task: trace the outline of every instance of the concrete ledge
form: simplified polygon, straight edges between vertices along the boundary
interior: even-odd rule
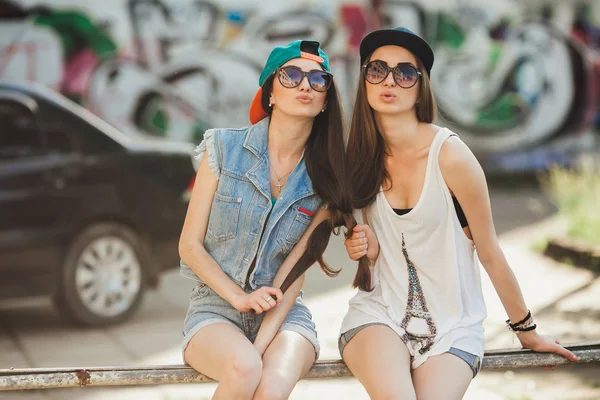
[[[214,382],[211,378],[202,375],[185,365],[168,365],[164,366],[132,367],[66,368],[0,369],[0,391],[98,386],[148,385]],[[600,363],[600,342],[594,342],[566,346],[577,355],[580,361],[573,363],[556,354],[537,353],[527,350],[495,350],[486,352],[483,362],[483,369],[512,369],[516,368],[554,366],[571,364]],[[329,378],[353,376],[341,359],[329,361],[317,361],[304,379],[317,378]]]
[[[592,245],[584,241],[566,237],[550,239],[544,251],[544,255],[553,259],[559,262],[567,263],[586,268],[596,273],[600,273],[600,245]]]

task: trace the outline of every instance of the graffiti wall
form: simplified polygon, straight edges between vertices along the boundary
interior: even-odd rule
[[[600,123],[599,93],[600,71],[600,5],[593,1],[520,2],[510,1],[497,2],[374,0],[315,0],[309,1],[233,0],[19,0],[0,0],[0,79],[39,81],[86,107],[127,134],[153,135],[173,139],[197,142],[209,126],[246,126],[248,106],[255,92],[260,68],[272,47],[299,38],[319,39],[331,58],[332,70],[340,87],[346,111],[351,111],[358,71],[357,47],[365,33],[380,26],[407,26],[425,36],[436,50],[436,65],[431,74],[442,116],[440,123],[449,125],[462,136],[489,169],[530,169],[561,161],[588,145],[590,126]]]
[[[424,8],[421,3],[410,3],[403,1],[386,1],[382,6],[387,24],[409,26],[424,34],[435,49],[437,67],[432,70],[432,79],[442,116],[442,123],[453,127],[479,156],[487,167],[505,170],[515,170],[543,168],[552,162],[567,163],[591,143],[590,127],[600,120],[599,96],[600,92],[599,47],[600,2],[523,2],[519,3],[507,1],[490,4],[467,2],[435,10]]]

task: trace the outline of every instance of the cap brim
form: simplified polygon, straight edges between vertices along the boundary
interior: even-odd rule
[[[415,35],[402,31],[391,29],[382,29],[370,33],[362,39],[360,46],[360,50],[361,64],[364,64],[365,59],[378,48],[387,45],[394,45],[406,48],[418,57],[423,63],[428,73],[431,69],[433,65],[434,57],[433,51],[427,42],[423,39]]]
[[[259,88],[255,95],[250,107],[249,114],[250,123],[254,125],[260,121],[268,116],[268,114],[264,109],[262,105],[262,88]]]

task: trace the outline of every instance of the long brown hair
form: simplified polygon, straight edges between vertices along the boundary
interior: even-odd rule
[[[334,81],[326,93],[326,109],[315,117],[310,135],[306,144],[305,153],[305,162],[308,174],[312,182],[313,189],[327,207],[330,213],[330,218],[320,223],[311,234],[304,253],[285,279],[281,287],[283,292],[314,263],[318,262],[325,273],[330,277],[338,275],[339,270],[335,270],[328,266],[324,260],[323,256],[332,233],[339,234],[338,227],[342,226],[346,228],[345,237],[350,237],[357,222],[353,215],[352,194],[346,167],[346,159],[344,139],[344,130],[342,112],[337,89]],[[273,111],[269,105],[269,99],[273,85],[274,75],[263,84],[262,106],[270,115]],[[358,262],[368,268],[368,259],[364,257]],[[371,289],[364,285],[365,290]]]
[[[351,123],[347,151],[347,159],[352,187],[353,208],[363,209],[369,206],[374,200],[384,182],[389,181],[390,177],[385,167],[386,148],[384,139],[377,127],[375,120],[374,111],[369,104],[366,92],[366,84],[363,73],[363,68],[361,68]],[[437,109],[435,99],[426,70],[419,58],[415,57],[417,61],[417,67],[422,73],[418,98],[415,106],[417,119],[421,122],[431,123],[436,119]],[[360,263],[352,286],[362,288],[371,282],[371,272],[368,266]],[[371,55],[366,59],[365,64],[370,61]]]

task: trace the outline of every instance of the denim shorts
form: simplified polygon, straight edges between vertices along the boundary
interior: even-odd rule
[[[473,372],[473,379],[481,369],[481,360],[479,356],[475,355],[459,349],[452,347],[447,352],[460,358],[467,363]],[[358,332],[367,327],[373,325],[380,325],[387,326],[386,324],[378,323],[369,323],[349,330],[341,335],[338,341],[338,346],[341,357],[343,355],[343,351],[345,347],[349,342]]]
[[[184,321],[182,351],[184,352],[193,336],[204,327],[214,323],[227,323],[239,329],[250,341],[254,343],[265,313],[259,314],[252,312],[240,312],[203,282],[199,282],[192,290],[187,314]],[[318,359],[320,349],[315,325],[309,310],[303,302],[301,293],[278,331],[292,331],[296,332],[308,340],[313,345]],[[251,292],[252,288],[245,291]]]

